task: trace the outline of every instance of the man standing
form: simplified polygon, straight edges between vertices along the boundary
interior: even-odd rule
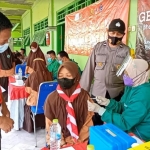
[[[93,78],[94,80],[92,92],[92,97],[94,98],[99,95],[111,99],[109,98],[114,98],[118,100],[119,101],[123,93],[124,87],[123,79],[120,77],[116,77],[116,72],[125,58],[129,53],[129,47],[122,43],[122,40],[125,33],[125,23],[120,19],[113,19],[109,25],[108,32],[108,40],[101,42],[97,43],[94,48],[88,60],[80,81],[81,87],[89,92],[90,90],[91,85]],[[101,119],[96,119],[96,115],[94,120],[93,118],[94,124],[100,124],[103,122],[96,122]]]
[[[73,60],[69,58],[68,53],[64,51],[60,51],[57,56],[58,59],[60,64],[62,64],[64,62],[68,61],[72,61],[77,64],[78,68],[78,70],[81,76],[81,70],[79,66],[78,67],[78,63]]]
[[[14,61],[14,56],[12,52],[9,47],[9,40],[11,36],[11,33],[12,25],[8,18],[1,13],[0,14],[0,85],[6,90],[3,94],[3,97],[6,103],[8,100],[8,77],[12,75],[14,75],[15,62]]]
[[[0,116],[0,129],[4,130],[6,133],[10,131],[13,127],[13,123],[14,123],[12,119],[10,119],[10,114],[5,103],[6,100],[7,102],[8,94],[8,76],[14,74],[14,62],[13,55],[9,47],[9,45],[8,43],[11,36],[11,33],[12,25],[7,17],[5,16],[0,12],[0,107],[3,109],[1,110],[2,116]],[[2,95],[1,86],[5,88],[6,92],[5,91]],[[0,149],[1,147],[1,139],[0,141]],[[4,98],[3,97],[4,94]],[[5,98],[5,100],[3,99]]]
[[[49,72],[51,72],[53,75],[53,80],[56,79],[57,79],[57,75],[58,69],[60,65],[57,59],[56,60],[56,56],[55,51],[52,50],[47,52],[48,56],[49,56],[47,62],[48,60],[47,70],[48,68]]]

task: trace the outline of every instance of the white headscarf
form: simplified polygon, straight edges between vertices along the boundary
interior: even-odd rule
[[[134,85],[133,85],[134,87],[142,84],[148,82],[149,78],[150,70],[148,70],[149,65],[148,65],[147,61],[146,61],[142,59],[132,59],[132,60],[127,66],[125,70],[127,71],[129,77],[133,79]]]

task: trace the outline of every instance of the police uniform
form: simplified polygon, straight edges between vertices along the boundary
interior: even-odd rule
[[[124,85],[122,77],[118,77],[116,76],[116,72],[125,58],[129,52],[129,47],[122,43],[115,48],[116,49],[111,49],[109,46],[107,41],[103,41],[98,43],[97,44],[92,52],[90,57],[89,58],[81,78],[80,83],[82,88],[88,91],[90,90],[91,83],[94,77],[93,89],[92,90],[92,95],[96,96],[100,95],[104,97],[105,97],[107,90],[111,98],[117,97],[119,94],[119,93],[123,91],[124,87]]]
[[[124,85],[122,77],[118,77],[117,78],[116,73],[121,64],[125,58],[129,53],[129,47],[122,43],[121,41],[122,37],[121,36],[120,41],[118,37],[110,37],[110,35],[108,35],[108,40],[101,42],[97,43],[92,52],[88,60],[80,81],[81,87],[89,92],[90,88],[93,78],[94,78],[92,93],[93,96],[101,96],[109,98],[114,98],[118,96],[123,90],[124,89]],[[117,31],[122,34],[124,34],[125,29],[125,25],[123,21],[119,19],[115,19],[110,22],[109,29],[108,29],[110,32]],[[118,43],[120,43],[121,44],[113,43],[110,42],[114,42],[112,38],[118,38]],[[115,46],[111,47],[110,47],[108,42]],[[109,95],[108,97],[105,95]]]

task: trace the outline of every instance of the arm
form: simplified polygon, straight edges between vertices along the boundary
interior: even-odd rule
[[[0,101],[2,108],[1,112],[3,116],[10,118],[10,113],[4,100],[3,97],[1,89],[1,85],[0,88]]]
[[[107,107],[106,105],[106,110],[111,110],[115,113],[121,113],[123,110],[123,103],[115,101],[114,99],[110,99],[110,103],[109,103]]]
[[[3,101],[3,97],[1,91],[1,87],[0,89],[0,98],[2,101],[1,106],[2,104],[2,112],[3,116],[0,116],[0,129],[1,129],[7,133],[7,132],[11,131],[11,130],[13,127],[14,122],[12,121],[14,120],[10,119],[10,113],[8,109],[4,100]]]
[[[147,111],[144,105],[140,102],[133,102],[129,104],[122,113],[116,113],[110,110],[105,109],[107,110],[103,113],[102,118],[102,119],[104,122],[111,123],[117,126],[123,130],[126,131],[130,130],[131,128],[141,123],[141,122],[145,117],[147,113]]]
[[[88,111],[87,117],[85,122],[83,126],[80,131],[79,136],[78,142],[79,141],[83,142],[88,141],[89,135],[89,127],[94,125],[93,124],[92,118],[94,114],[93,112]],[[88,98],[90,102],[92,102],[94,101],[89,98],[91,97]]]
[[[96,58],[95,53],[96,47],[95,47],[92,52],[91,55],[90,55],[85,68],[82,74],[80,82],[81,87],[85,90],[89,92],[90,90],[91,83],[93,79],[94,75],[95,65],[95,60]]]
[[[92,118],[94,114],[93,112],[88,112],[88,114],[85,122],[82,128],[81,129],[80,133],[79,134],[79,139],[78,140],[82,142],[84,142],[88,140],[89,136],[89,127],[94,125],[93,124]]]
[[[25,89],[28,94],[30,94],[28,98],[27,97],[27,101],[26,104],[30,106],[35,106],[37,104],[38,92],[33,90],[31,89],[33,88],[27,87]]]

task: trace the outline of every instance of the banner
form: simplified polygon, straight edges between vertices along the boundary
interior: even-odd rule
[[[138,0],[138,24],[137,31],[136,48],[136,57],[138,58],[142,58],[146,60],[150,61],[150,1],[148,0]]]
[[[84,55],[86,56],[90,55],[91,52],[93,48],[98,42],[103,41],[107,39],[107,31],[106,29],[113,18],[119,18],[121,19],[125,22],[126,26],[126,33],[123,39],[123,42],[126,43],[127,31],[128,23],[129,5],[130,1],[128,0],[101,0],[91,5],[73,13],[66,16],[65,19],[65,51],[69,53],[70,54]]]

